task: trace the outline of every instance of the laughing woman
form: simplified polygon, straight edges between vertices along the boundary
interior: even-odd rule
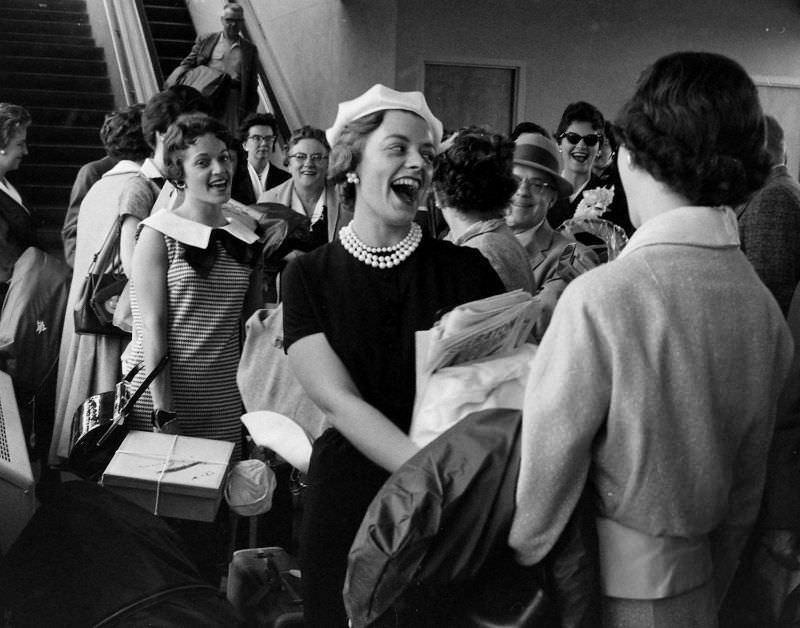
[[[241,402],[235,378],[240,352],[240,324],[247,296],[257,297],[258,284],[253,281],[257,236],[245,226],[223,216],[222,205],[229,199],[232,175],[231,138],[222,123],[202,114],[182,115],[167,131],[164,138],[166,162],[170,180],[185,191],[184,203],[172,211],[157,212],[142,222],[133,259],[131,298],[136,340],[126,370],[144,359],[145,368],[134,380],[133,389],[166,353],[170,361],[136,405],[129,424],[133,429],[176,431],[191,436],[228,440],[236,444],[234,457],[239,457]]]
[[[291,365],[308,395],[323,410],[333,426],[314,442],[309,471],[300,547],[306,623],[311,626],[347,626],[342,597],[348,550],[369,503],[387,476],[417,451],[407,435],[414,401],[414,331],[429,329],[442,309],[505,291],[502,282],[479,251],[424,237],[413,219],[432,177],[432,165],[442,128],[419,92],[398,92],[378,84],[356,99],[340,104],[335,124],[327,133],[332,149],[328,178],[341,185],[344,202],[354,205],[354,221],[339,232],[339,239],[290,262],[283,276],[284,340]]]

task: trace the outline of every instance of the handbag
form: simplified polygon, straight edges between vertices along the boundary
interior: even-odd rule
[[[108,464],[125,437],[127,430],[125,419],[137,401],[153,380],[163,369],[169,359],[166,354],[132,394],[128,389],[128,385],[142,367],[142,363],[137,364],[115,386],[114,390],[92,395],[77,408],[72,420],[71,445],[67,463],[67,470],[85,479],[93,479],[99,476]]]
[[[199,65],[190,69],[181,75],[177,80],[177,84],[194,88],[204,96],[208,98],[212,97],[217,91],[225,85],[229,77],[226,73],[212,68],[206,65]]]
[[[121,221],[117,219],[110,229],[99,251],[94,255],[75,305],[74,314],[74,322],[75,332],[79,334],[114,335],[125,335],[129,333],[114,324],[114,314],[121,295],[128,284],[128,280],[123,270],[119,252]]]

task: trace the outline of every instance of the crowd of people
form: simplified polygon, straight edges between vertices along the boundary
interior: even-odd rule
[[[286,362],[307,396],[325,415],[327,429],[314,440],[304,486],[299,548],[307,626],[347,626],[342,596],[348,553],[366,509],[386,479],[419,451],[408,437],[415,396],[415,332],[431,328],[443,313],[463,303],[519,289],[534,295],[542,307],[530,341],[537,343],[522,409],[521,462],[509,544],[521,564],[539,564],[553,552],[576,507],[590,504],[603,618],[583,616],[576,626],[715,626],[720,615],[745,623],[749,610],[723,615],[726,590],[746,590],[757,546],[799,562],[800,505],[774,504],[775,497],[800,491],[780,452],[797,449],[798,381],[788,320],[800,305],[800,187],[786,170],[780,124],[763,114],[753,82],[733,60],[710,53],[674,53],[647,68],[614,124],[583,100],[568,105],[553,135],[540,123],[522,122],[509,136],[473,125],[447,132],[420,92],[400,92],[379,84],[340,106],[330,129],[302,126],[285,138],[283,170],[272,162],[279,133],[275,118],[250,102],[248,43],[237,36],[241,9],[225,6],[223,33],[200,38],[168,87],[145,103],[110,113],[99,131],[107,156],[80,169],[63,227],[64,257],[74,273],[63,313],[49,463],[57,469],[70,453],[73,413],[89,395],[111,389],[124,373],[143,363],[131,386],[135,388],[166,355],[170,359],[128,418],[130,428],[227,440],[235,443],[234,461],[247,456],[240,419],[243,409],[237,377],[245,321],[255,312],[281,303]],[[23,251],[37,244],[31,209],[6,177],[24,159],[30,115],[21,107],[0,102],[0,250],[4,285],[14,276]],[[75,334],[72,313],[93,255],[115,232],[125,275],[128,336]],[[278,285],[265,289],[267,231],[291,215],[303,228],[302,246],[281,248]],[[211,531],[175,523],[212,574],[218,539],[231,521],[222,513]],[[234,76],[214,102],[178,79],[202,62]],[[582,220],[601,223],[627,246],[615,252],[597,229],[585,240],[564,227]],[[599,202],[590,192],[608,190]]]

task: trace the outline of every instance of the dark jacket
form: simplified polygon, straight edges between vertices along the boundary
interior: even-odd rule
[[[468,416],[415,455],[389,478],[373,501],[363,521],[350,552],[343,598],[353,626],[398,624],[419,626],[470,625],[467,618],[487,611],[476,607],[481,597],[496,598],[505,590],[487,592],[505,572],[513,572],[522,592],[518,601],[526,606],[538,592],[537,626],[588,626],[599,615],[599,599],[593,523],[588,510],[580,509],[584,526],[571,522],[550,557],[538,566],[523,568],[515,564],[506,544],[514,509],[519,460],[520,411],[502,409],[481,411]]]

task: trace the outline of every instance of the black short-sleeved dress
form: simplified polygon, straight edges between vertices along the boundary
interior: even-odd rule
[[[504,292],[503,284],[487,260],[477,250],[425,237],[415,252],[398,266],[388,269],[375,269],[352,257],[337,240],[292,261],[283,273],[282,288],[284,307],[284,347],[306,336],[322,332],[348,371],[363,398],[405,432],[409,430],[415,392],[414,331],[429,329],[444,311],[466,302]],[[335,429],[329,429],[315,441],[307,481],[309,486],[305,495],[301,550],[306,621],[309,626],[346,626],[342,592],[348,551],[368,504],[389,474],[362,455]]]

